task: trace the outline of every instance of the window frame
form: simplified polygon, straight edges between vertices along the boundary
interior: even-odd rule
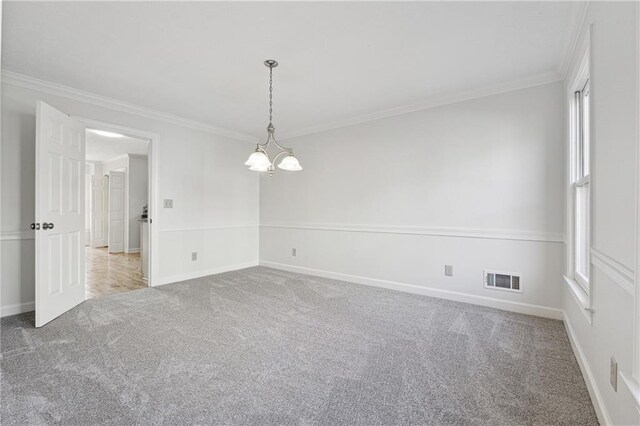
[[[591,99],[590,68],[589,53],[587,49],[571,84],[567,86],[568,114],[568,158],[567,189],[567,249],[565,278],[577,300],[585,310],[585,314],[590,311],[591,299],[591,287],[590,283],[591,269],[591,219],[593,184],[591,157],[591,146],[592,136],[590,132],[592,120],[592,111],[586,103],[586,121],[581,120],[585,114],[584,93]],[[578,231],[579,219],[578,193],[580,189],[587,187],[587,207],[583,214],[587,215],[585,220],[586,232],[585,241],[579,241],[580,235]],[[582,263],[578,262],[578,255],[581,246],[584,257]],[[580,265],[587,272],[586,276],[579,271]]]
[[[590,83],[588,74],[580,79],[581,90],[575,90],[573,100],[574,118],[572,122],[574,138],[574,155],[572,160],[575,166],[572,178],[573,207],[572,211],[574,231],[573,244],[573,277],[587,295],[590,295],[590,246],[591,234],[590,230],[591,212],[590,158],[589,109]],[[586,211],[581,210],[583,206],[579,199],[581,190],[586,188]],[[585,226],[584,235],[580,231],[581,226]],[[583,254],[584,258],[580,259]]]

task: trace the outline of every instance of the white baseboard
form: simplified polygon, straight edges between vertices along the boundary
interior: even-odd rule
[[[165,277],[160,277],[154,286],[163,285],[202,277],[231,271],[243,269],[259,265],[258,261],[252,261],[243,263],[231,265],[226,265],[221,267],[205,270],[197,271]]]
[[[473,295],[465,293],[390,281],[376,279],[316,269],[296,266],[267,261],[260,261],[260,265],[277,269],[334,279],[366,285],[433,297],[499,309],[519,313],[561,320],[564,318],[562,310],[543,306],[503,300],[495,298],[483,296]]]
[[[572,327],[567,315],[563,311],[564,317],[564,324],[575,356],[577,360],[587,387],[591,399],[595,409],[598,420],[601,425],[613,425],[605,407],[604,402],[596,384],[594,376],[590,368],[585,355],[575,335]]]
[[[258,261],[253,261],[244,263],[224,266],[207,270],[193,272],[160,278],[157,285],[162,285],[201,277],[211,275],[242,269],[259,265]],[[14,315],[35,310],[35,302],[26,302],[26,303],[3,306],[1,308],[0,316],[2,317]]]
[[[125,253],[138,253],[142,250],[139,248],[134,248],[132,249],[127,249],[126,248]]]
[[[26,312],[30,312],[35,310],[35,301],[30,301],[32,302],[27,302],[18,304],[14,304],[5,306],[2,306],[0,316],[2,317],[14,315]]]

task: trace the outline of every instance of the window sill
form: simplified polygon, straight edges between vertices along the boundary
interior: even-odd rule
[[[564,280],[568,287],[569,291],[572,295],[574,300],[577,304],[580,310],[589,324],[590,326],[592,323],[592,318],[593,312],[590,306],[589,296],[586,294],[578,282],[571,278],[567,276],[563,275]]]

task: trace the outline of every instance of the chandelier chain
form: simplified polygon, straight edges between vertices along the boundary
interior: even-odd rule
[[[269,123],[271,128],[272,126],[272,110],[273,86],[273,81],[272,79],[273,69],[274,68],[270,67],[269,74]]]

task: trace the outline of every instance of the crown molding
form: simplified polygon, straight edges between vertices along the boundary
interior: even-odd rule
[[[570,35],[565,45],[563,54],[558,69],[559,74],[560,74],[564,80],[567,76],[572,59],[578,46],[579,39],[586,22],[590,4],[587,0],[583,2],[576,2],[572,4],[576,5],[577,11],[573,16]]]
[[[39,91],[53,95],[62,97],[125,113],[144,117],[180,126],[242,141],[256,143],[257,137],[247,134],[219,127],[167,113],[85,91],[40,79],[3,69],[1,73],[2,83],[18,87]]]
[[[122,112],[140,116],[176,125],[251,143],[255,143],[260,139],[254,136],[214,126],[201,122],[185,118],[99,95],[6,70],[1,70],[2,83],[10,85],[39,91]],[[560,81],[565,77],[555,71],[551,71],[523,79],[515,80],[489,87],[453,93],[425,99],[419,102],[365,114],[346,119],[304,128],[297,131],[281,133],[278,139],[283,140],[383,119],[437,107],[505,93]]]
[[[288,139],[335,129],[361,124],[368,122],[416,112],[437,107],[514,91],[551,83],[563,80],[563,77],[555,71],[551,71],[523,79],[511,81],[494,86],[478,89],[463,91],[425,99],[419,102],[415,103],[357,116],[347,119],[304,128],[297,131],[287,132],[280,135],[280,140]]]

